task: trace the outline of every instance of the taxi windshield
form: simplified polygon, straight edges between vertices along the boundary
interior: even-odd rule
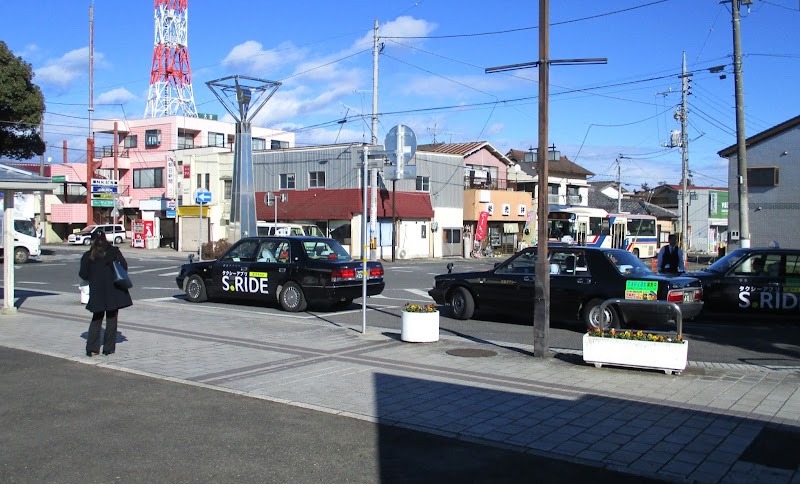
[[[343,247],[334,239],[326,239],[322,240],[307,241],[303,242],[303,248],[308,258],[316,260],[322,259],[335,260],[349,260],[351,257]]]
[[[623,250],[610,250],[605,253],[606,257],[610,260],[621,274],[632,274],[641,275],[652,274],[652,272],[638,257],[630,252]]]
[[[745,255],[746,250],[741,248],[730,252],[715,262],[705,270],[720,273],[725,273]]]
[[[96,227],[95,225],[89,225],[82,229],[79,233],[82,234],[88,234],[92,232]]]

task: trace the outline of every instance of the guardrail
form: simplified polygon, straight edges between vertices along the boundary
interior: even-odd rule
[[[616,298],[612,298],[604,301],[600,307],[600,319],[601,327],[605,327],[606,323],[606,308],[613,303],[619,306],[626,305],[633,305],[637,304],[642,305],[646,304],[650,306],[654,306],[660,310],[664,310],[664,312],[673,312],[676,316],[677,337],[682,337],[682,312],[679,306],[674,302],[654,300],[636,300]]]

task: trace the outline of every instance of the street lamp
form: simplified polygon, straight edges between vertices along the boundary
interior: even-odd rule
[[[518,163],[513,165],[514,179],[514,190],[517,191],[518,189],[518,173],[521,171],[521,167]]]

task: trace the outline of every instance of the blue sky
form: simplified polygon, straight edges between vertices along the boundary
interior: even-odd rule
[[[533,61],[538,58],[538,1],[348,0],[341,2],[268,2],[249,0],[228,3],[189,0],[189,48],[196,105],[200,113],[227,114],[204,83],[237,73],[284,83],[260,114],[254,124],[296,131],[297,146],[370,140],[369,119],[357,116],[371,113],[373,21],[378,19],[384,50],[380,56],[379,95],[379,140],[397,123],[413,127],[419,143],[444,142],[489,141],[503,152],[537,145],[537,69],[485,75],[484,68]],[[672,116],[680,102],[682,51],[693,74],[689,110],[689,166],[697,186],[726,186],[728,168],[716,152],[735,143],[733,48],[730,4],[712,0],[551,0],[551,59],[608,57],[607,65],[552,66],[549,142],[571,159],[597,174],[594,181],[616,178],[616,158],[622,154],[622,182],[631,188],[681,181],[681,152],[661,146],[680,125]],[[4,2],[0,36],[14,53],[32,64],[46,100],[45,134],[52,160],[60,162],[62,140],[69,142],[69,161],[85,161],[85,139],[88,135],[89,1],[29,0],[25,2]],[[754,0],[751,7],[743,6],[741,23],[747,136],[751,136],[799,114],[797,82],[800,77],[799,0]],[[153,50],[154,2],[94,1],[94,118],[137,119],[144,115]],[[713,66],[725,66],[722,73],[708,72]]]

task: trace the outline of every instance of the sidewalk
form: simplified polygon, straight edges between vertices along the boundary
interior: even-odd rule
[[[140,301],[120,314],[118,351],[109,358],[83,356],[89,314],[78,302],[78,295],[23,291],[18,314],[0,317],[0,345],[161,379],[234,393],[372,422],[396,426],[652,478],[706,482],[800,482],[800,372],[789,370],[771,371],[756,367],[716,368],[709,365],[692,365],[680,376],[668,376],[663,373],[587,366],[578,354],[558,353],[548,359],[533,358],[530,346],[505,346],[445,334],[438,343],[416,344],[400,342],[398,331],[379,328],[381,319],[393,316],[374,311],[369,312],[367,333],[329,321],[325,313],[281,314],[267,318],[246,306],[193,305],[170,297]],[[488,350],[493,356],[469,358],[447,354],[453,350]]]

